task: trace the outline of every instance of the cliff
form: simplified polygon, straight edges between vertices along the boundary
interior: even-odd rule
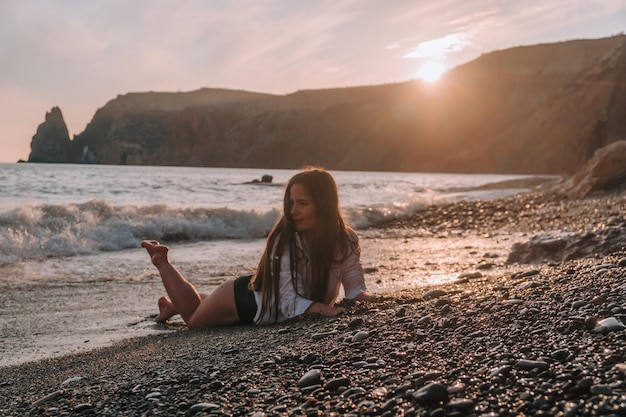
[[[307,164],[320,164],[330,169],[359,170],[565,174],[578,170],[600,147],[626,137],[626,36],[519,47],[493,52],[451,70],[434,85],[413,81],[385,85],[302,91],[282,96],[241,91],[208,89],[184,93],[131,93],[119,96],[98,110],[85,130],[71,141],[71,155],[60,153],[52,158],[44,147],[34,145],[29,161],[92,162],[111,164],[168,165],[274,168],[297,168]],[[36,135],[38,143],[46,140]]]

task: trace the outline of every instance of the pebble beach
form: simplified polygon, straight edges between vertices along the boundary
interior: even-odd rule
[[[126,340],[105,348],[0,368],[0,415],[169,416],[320,416],[324,415],[449,416],[626,416],[626,248],[618,244],[626,226],[626,192],[617,191],[576,199],[548,193],[529,193],[492,201],[466,202],[430,207],[412,216],[377,226],[406,237],[425,236],[439,239],[466,238],[469,252],[474,238],[489,239],[513,234],[522,242],[546,232],[579,236],[579,244],[605,237],[600,244],[575,253],[555,250],[542,261],[520,263],[478,252],[475,264],[458,269],[455,281],[380,294],[380,301],[369,304],[343,302],[349,313],[330,320],[310,315],[284,324],[267,326],[240,326],[190,331],[178,322],[162,325],[171,331]],[[555,238],[548,244],[543,245],[556,248]]]

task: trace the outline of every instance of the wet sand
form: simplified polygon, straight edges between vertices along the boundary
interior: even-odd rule
[[[156,312],[156,301],[165,291],[143,248],[137,248],[128,258],[147,270],[137,279],[62,283],[51,281],[4,284],[4,302],[0,307],[0,319],[3,336],[0,340],[0,366],[7,366],[74,353],[90,351],[95,348],[103,347],[127,338],[172,332],[169,327],[154,323],[153,317]],[[368,288],[377,293],[420,287],[427,284],[452,281],[463,271],[470,269],[480,261],[485,253],[494,254],[492,260],[502,264],[512,243],[522,238],[518,235],[478,236],[469,237],[459,236],[443,238],[430,236],[411,236],[401,230],[393,236],[382,237],[376,229],[361,233],[362,257]],[[193,272],[187,275],[190,280],[195,281],[201,291],[210,292],[214,287],[210,282],[220,283],[222,279],[201,279]],[[171,248],[175,258],[184,259],[186,252],[205,250],[201,245],[182,245]],[[172,321],[179,323],[178,317]]]

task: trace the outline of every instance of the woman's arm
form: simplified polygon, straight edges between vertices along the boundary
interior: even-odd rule
[[[346,308],[327,305],[319,302],[313,302],[306,311],[306,314],[319,314],[326,317],[333,317],[346,312]]]
[[[352,230],[351,236],[356,248],[344,261],[341,280],[344,290],[346,299],[350,301],[371,302],[376,302],[380,301],[382,297],[368,292],[365,284],[364,273],[360,259],[360,251],[358,243],[358,236]]]
[[[358,243],[358,236],[352,231],[350,235],[355,248],[344,260],[341,269],[341,280],[344,290],[346,299],[356,301],[362,301],[367,302],[375,300],[375,296],[367,292],[367,288],[365,284],[364,273],[360,259],[360,249]]]
[[[355,301],[366,302],[375,302],[380,300],[380,297],[366,291],[363,291],[353,298],[351,299]]]

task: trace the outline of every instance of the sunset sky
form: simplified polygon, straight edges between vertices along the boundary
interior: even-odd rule
[[[237,89],[286,95],[297,90],[400,82],[419,77],[434,77],[441,71],[471,60],[485,53],[517,46],[585,38],[602,38],[624,32],[626,25],[626,0],[256,0],[0,0],[0,163],[29,158],[31,138],[52,106],[60,106],[71,136],[82,132],[97,110],[119,94],[148,91],[190,91],[205,87]]]

